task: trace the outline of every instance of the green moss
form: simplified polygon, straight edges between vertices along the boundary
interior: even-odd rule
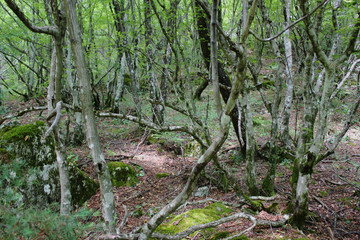
[[[158,227],[156,231],[164,234],[168,234],[173,235],[184,231],[190,227],[196,225],[203,224],[214,221],[218,220],[223,217],[228,215],[233,211],[228,208],[221,203],[214,203],[204,208],[198,209],[193,209],[172,218],[168,223],[164,223]]]
[[[247,238],[245,235],[241,235],[239,236],[231,239],[234,240],[248,240],[248,236]]]
[[[120,162],[111,162],[107,164],[109,168],[110,173],[112,182],[114,187],[125,186],[134,186],[137,184],[138,180],[136,177],[136,171],[130,166],[124,163]]]
[[[275,214],[279,214],[281,212],[280,209],[280,204],[278,203],[272,203],[266,210],[267,212]]]
[[[164,177],[168,177],[168,173],[156,173],[155,176],[157,179],[164,178]]]
[[[223,239],[224,238],[228,237],[230,235],[229,232],[223,231],[224,232],[215,233],[211,238],[211,240]]]
[[[99,187],[99,185],[96,181],[92,179],[82,171],[73,165],[69,170],[70,174],[71,189],[72,199],[73,204],[76,208],[80,206],[94,195]]]
[[[27,124],[25,125],[12,127],[12,128],[2,134],[1,139],[2,140],[6,142],[11,142],[11,143],[19,141],[23,141],[25,142],[33,140],[31,139],[42,133],[41,127],[42,127],[46,124],[42,121],[38,121],[34,124]]]

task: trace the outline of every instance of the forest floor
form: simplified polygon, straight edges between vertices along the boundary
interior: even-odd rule
[[[197,162],[197,157],[184,156],[181,146],[175,144],[170,140],[163,143],[150,143],[147,139],[149,131],[125,120],[98,119],[98,127],[105,156],[107,161],[121,161],[136,167],[141,167],[140,182],[134,187],[122,187],[114,188],[116,211],[118,217],[117,222],[119,226],[124,214],[124,204],[130,213],[141,210],[142,214],[130,214],[127,223],[122,232],[129,232],[140,226],[149,219],[149,211],[159,210],[176,196],[181,190],[184,185],[192,167]],[[360,125],[354,125],[334,154],[317,165],[313,174],[310,189],[309,208],[311,215],[306,223],[305,230],[300,231],[287,224],[277,228],[258,226],[244,235],[252,239],[360,239],[360,202],[359,195],[355,197],[356,182],[360,182]],[[280,211],[276,214],[270,214],[263,211],[254,216],[259,219],[278,220],[282,216],[281,212],[285,209],[291,194],[289,181],[291,176],[291,162],[285,160],[278,166],[276,184],[277,198],[270,202],[265,202],[266,207],[275,202],[280,204]],[[236,154],[236,141],[231,140],[220,150],[220,159],[230,165],[240,184],[245,190],[245,162],[234,161],[234,154]],[[198,187],[207,186],[210,192],[203,198],[192,197],[188,200],[192,202],[207,198],[236,203],[238,198],[231,189],[227,192],[220,190],[203,177],[198,183]],[[85,144],[79,147],[69,147],[68,153],[76,156],[77,162],[83,170],[96,179],[88,149]],[[242,231],[250,226],[252,222],[242,219],[217,226],[217,232],[226,231],[232,234]],[[259,187],[267,169],[267,163],[259,157],[256,162],[256,171]],[[100,193],[95,194],[87,203],[87,207],[96,211],[101,211]],[[27,105],[11,102],[7,104],[9,113],[21,109]],[[39,113],[30,113],[23,119],[24,123],[39,120]],[[182,208],[174,214],[180,214],[192,208],[204,207],[203,203]],[[94,231],[88,233],[87,239],[96,239],[103,233]],[[154,176],[158,173],[168,173],[167,177],[158,179]],[[100,223],[100,217],[92,217],[86,221]],[[200,233],[189,239],[204,239]],[[258,140],[259,146],[265,139],[260,137]],[[210,173],[212,168],[211,163],[208,169]],[[242,209],[232,209],[237,212]]]

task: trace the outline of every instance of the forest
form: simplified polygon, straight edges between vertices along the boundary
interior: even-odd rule
[[[65,0],[0,0],[0,239],[168,239],[360,239],[360,57],[360,5],[354,0]]]

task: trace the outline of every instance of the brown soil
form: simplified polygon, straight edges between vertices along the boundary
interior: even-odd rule
[[[139,184],[134,187],[119,187],[114,189],[116,204],[117,222],[119,226],[125,213],[124,206],[131,213],[140,209],[145,214],[136,217],[130,214],[128,221],[122,232],[129,232],[140,226],[149,219],[150,214],[160,209],[175,197],[181,190],[192,167],[196,162],[196,158],[183,157],[176,154],[172,151],[157,144],[150,145],[146,140],[146,131],[133,124],[117,122],[113,123],[111,119],[99,119],[98,124],[105,155],[108,161],[122,161],[135,167],[139,172]],[[306,224],[305,231],[300,231],[288,225],[277,228],[258,226],[245,235],[252,239],[291,239],[295,238],[322,239],[360,239],[360,197],[355,195],[356,186],[352,181],[360,182],[359,176],[360,156],[360,145],[359,124],[351,129],[346,140],[340,145],[335,154],[318,164],[312,177],[312,183],[310,187],[310,196],[309,209],[312,214]],[[278,176],[276,180],[276,189],[279,197],[273,201],[264,204],[269,205],[273,202],[279,203],[283,211],[291,195],[289,183],[291,172],[290,164],[283,163],[278,169]],[[237,197],[231,190],[225,193],[204,179],[200,179],[197,187],[208,186],[210,191],[207,197],[237,203]],[[76,154],[81,168],[93,177],[96,178],[86,145],[71,149],[71,153]],[[232,151],[223,151],[220,158],[236,170],[236,174],[239,184],[244,188],[244,163],[235,164],[230,158]],[[220,225],[216,230],[237,233],[249,227],[251,223],[247,220],[239,219],[239,220]],[[87,203],[87,207],[101,212],[100,196],[99,191]],[[258,159],[256,168],[260,179],[265,175],[267,168],[266,162]],[[281,217],[281,213],[276,215],[260,212],[255,217],[260,219],[277,220]],[[121,135],[109,132],[109,128],[129,128],[129,133]],[[27,122],[31,119],[39,120],[39,113],[30,113],[20,121]],[[87,239],[97,239],[103,232],[89,232]],[[8,106],[9,112],[23,107],[13,103]],[[169,173],[168,177],[159,179],[155,178],[155,173]],[[190,208],[199,207],[204,205],[192,205],[182,209],[174,214],[185,212]],[[101,217],[93,217],[87,221],[101,223]],[[188,201],[198,201],[200,198],[192,197]],[[202,239],[202,235],[198,234],[193,239]],[[233,209],[237,212],[242,209]]]

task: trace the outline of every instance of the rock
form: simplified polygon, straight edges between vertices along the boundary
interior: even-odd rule
[[[202,197],[206,196],[209,192],[209,188],[206,186],[204,187],[199,188],[195,191],[194,191],[193,195],[195,196],[193,197]]]
[[[34,124],[28,124],[20,126],[16,124],[4,126],[0,131],[0,164],[8,164],[20,158],[24,163],[24,168],[18,177],[22,184],[18,193],[22,195],[21,202],[26,206],[45,207],[54,202],[60,202],[60,188],[58,168],[56,160],[56,155],[54,149],[54,143],[52,137],[44,138],[46,127],[44,122],[38,121]],[[71,191],[73,198],[73,206],[81,206],[85,201],[95,194],[98,187],[98,184],[75,166],[70,164],[69,169],[70,173]]]
[[[210,222],[215,221],[230,214],[232,210],[228,208],[221,203],[214,203],[204,208],[193,209],[181,214],[171,218],[167,221],[159,226],[156,231],[160,233],[165,234],[173,235],[186,230],[190,227],[195,225],[204,224]],[[214,232],[208,232],[206,233],[212,235]],[[193,236],[197,233],[194,233],[189,236]],[[207,237],[208,239],[211,237]]]
[[[69,171],[71,187],[72,200],[73,204],[76,208],[81,206],[89,199],[94,195],[99,187],[99,185],[95,180],[91,178],[86,174],[78,168],[75,166],[70,166],[70,170]]]
[[[157,179],[168,177],[168,173],[156,173],[155,176]]]
[[[138,180],[136,176],[136,171],[130,166],[122,162],[111,162],[107,164],[109,168],[110,173],[112,182],[114,187],[127,186],[134,186],[137,184]]]

